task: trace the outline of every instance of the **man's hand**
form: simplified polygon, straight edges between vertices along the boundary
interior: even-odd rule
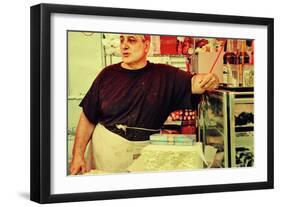
[[[207,90],[213,90],[218,88],[219,84],[219,79],[215,74],[211,73],[206,73],[208,74],[198,74],[193,76],[192,79],[192,93],[195,94],[201,94],[205,92]]]
[[[80,173],[82,173],[82,174],[86,172],[86,164],[84,158],[80,156],[74,156],[71,163],[70,170],[70,174],[72,175],[76,175]]]

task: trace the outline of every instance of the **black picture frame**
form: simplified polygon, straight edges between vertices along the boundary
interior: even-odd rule
[[[30,199],[35,202],[44,203],[82,201],[126,198],[188,194],[217,192],[262,189],[272,189],[274,186],[274,161],[273,157],[274,153],[273,141],[274,133],[274,77],[273,65],[274,61],[274,20],[270,18],[220,15],[207,14],[144,10],[112,8],[48,4],[40,4],[31,7],[31,55],[30,59],[31,65],[31,143],[30,159],[31,161],[30,188]],[[232,184],[202,185],[197,186],[144,189],[113,191],[76,193],[68,194],[50,194],[51,185],[50,180],[51,161],[50,163],[51,149],[50,137],[51,123],[51,77],[50,68],[51,48],[50,39],[51,27],[50,16],[54,13],[71,14],[92,15],[118,17],[125,17],[188,21],[212,23],[222,23],[256,25],[262,25],[267,27],[267,71],[267,102],[267,177],[267,181]]]

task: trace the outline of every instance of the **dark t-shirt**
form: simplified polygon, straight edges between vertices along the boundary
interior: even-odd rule
[[[176,110],[181,109],[190,108],[197,103],[192,103],[191,84],[191,75],[177,68],[163,64],[148,63],[145,67],[137,70],[130,70],[122,68],[120,63],[109,66],[103,69],[94,81],[91,87],[80,104],[88,120],[94,124],[100,123],[112,132],[116,133],[129,140],[134,141],[141,141],[149,139],[149,135],[156,132],[132,129],[128,129],[126,133],[122,130],[116,128],[116,124],[122,124],[131,127],[135,127],[153,129],[160,129],[170,113]]]

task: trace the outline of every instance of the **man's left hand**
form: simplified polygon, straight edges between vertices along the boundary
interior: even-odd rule
[[[219,79],[215,74],[211,73],[206,73],[208,74],[198,74],[192,77],[192,93],[195,94],[201,94],[205,92],[207,90],[213,90],[218,88],[219,84]]]

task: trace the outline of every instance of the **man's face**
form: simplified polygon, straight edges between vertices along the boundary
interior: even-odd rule
[[[137,65],[143,63],[145,60],[146,62],[146,57],[149,50],[149,42],[147,39],[146,42],[143,35],[134,35],[128,34],[130,35],[122,35],[124,34],[120,35],[120,47],[123,63],[127,64],[128,65]]]

